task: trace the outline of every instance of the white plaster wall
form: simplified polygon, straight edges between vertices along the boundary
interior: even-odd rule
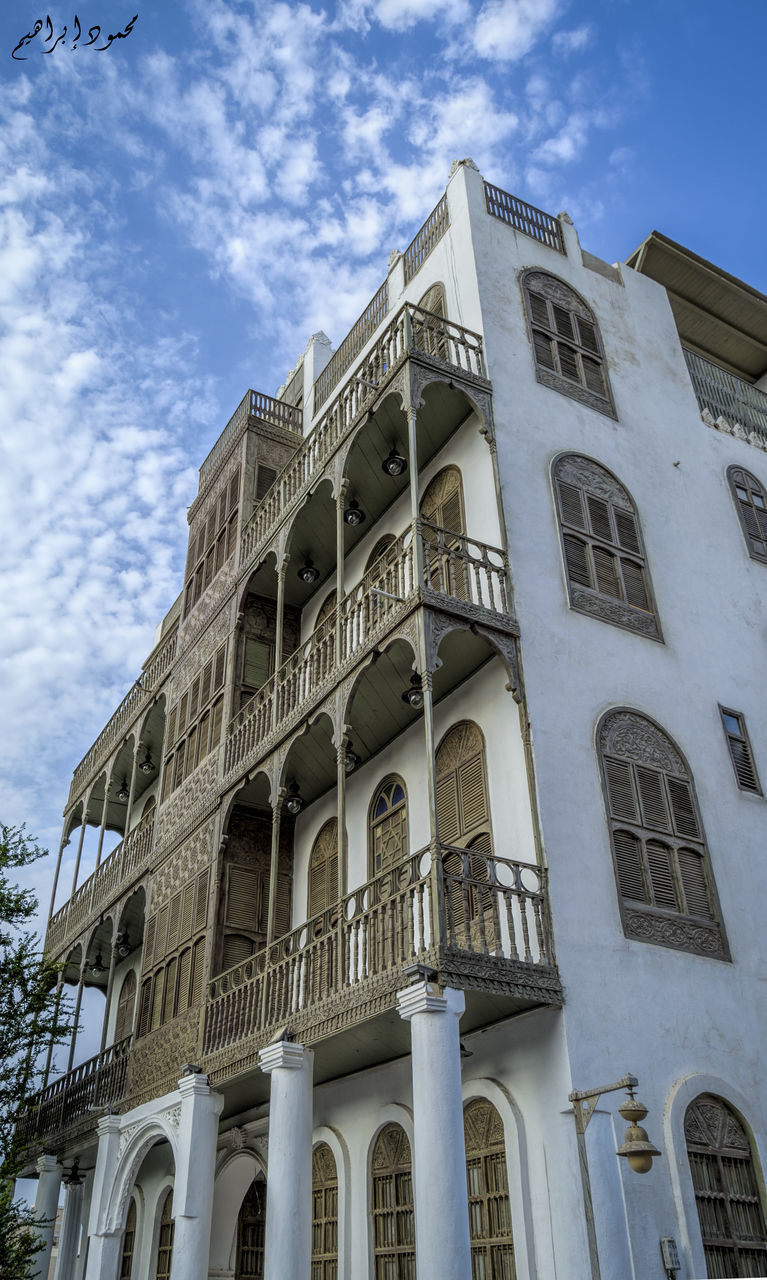
[[[128,972],[134,970],[136,977],[136,998],[134,1006],[134,1024],[140,996],[141,962],[141,948],[116,965],[110,1005],[107,1017],[107,1033],[106,1046],[110,1046],[114,1041],[114,1035],[117,1013],[117,1008],[123,983]]]

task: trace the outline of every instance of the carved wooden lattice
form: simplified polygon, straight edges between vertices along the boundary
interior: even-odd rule
[[[491,1103],[484,1099],[475,1099],[467,1104],[464,1110],[464,1124],[473,1280],[515,1280],[516,1275],[503,1126],[499,1113]]]
[[[252,1183],[242,1202],[237,1225],[237,1263],[234,1280],[263,1280],[266,1202],[266,1183],[256,1178]]]
[[[616,872],[627,935],[668,946],[722,956],[726,950],[706,843],[691,777],[676,747],[661,729],[637,713],[618,710],[604,718],[599,733],[599,745]]]
[[[132,1267],[136,1230],[136,1206],[135,1201],[131,1199],[124,1233],[119,1276],[119,1280],[131,1280]]]
[[[156,1280],[170,1280],[173,1250],[174,1234],[173,1205],[173,1192],[170,1188],[166,1195],[161,1215],[158,1239],[156,1268],[155,1273]]]
[[[370,813],[370,824],[371,876],[375,876],[400,862],[408,853],[407,799],[403,781],[396,777],[385,779],[375,794]]]
[[[338,1180],[335,1160],[328,1143],[320,1143],[314,1148],[312,1163],[312,1251],[311,1280],[337,1280],[338,1272]]]
[[[375,1144],[372,1159],[372,1205],[374,1248],[374,1280],[416,1280],[413,1199],[410,1144],[402,1126],[392,1123],[383,1128]]]
[[[685,1135],[708,1273],[709,1277],[760,1276],[767,1274],[767,1230],[750,1143],[741,1123],[722,1100],[710,1095],[700,1095],[688,1108],[685,1119]]]

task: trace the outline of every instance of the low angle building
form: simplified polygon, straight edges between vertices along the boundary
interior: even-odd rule
[[[611,1280],[767,1275],[764,1179],[767,1106],[761,1094],[767,988],[764,979],[767,579],[767,297],[654,230],[625,263],[610,265],[583,249],[568,214],[550,215],[491,185],[469,160],[454,163],[444,195],[338,348],[316,333],[276,396],[249,390],[200,467],[183,583],[137,680],[73,773],[59,854],[77,855],[73,884],[56,871],[46,942],[79,1009],[103,994],[99,1053],[83,1062],[75,1036],[21,1119],[40,1215],[51,1216],[65,1187],[55,1280]]]

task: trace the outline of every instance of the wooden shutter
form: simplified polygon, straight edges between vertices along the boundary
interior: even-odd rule
[[[485,822],[488,817],[484,752],[459,767],[458,774],[459,806],[461,817],[461,829],[463,833],[469,832]]]
[[[200,706],[204,707],[210,699],[213,670],[213,661],[210,660],[203,669],[201,679],[200,702]]]
[[[633,513],[614,508],[614,515],[618,540],[621,547],[625,550],[636,555],[641,555],[641,549],[637,522]]]
[[[338,900],[338,821],[333,819],[323,826],[315,841],[310,855],[308,899],[308,917],[312,918],[325,910]]]
[[[179,960],[178,981],[178,992],[177,1009],[178,1013],[182,1013],[189,1007],[192,951],[188,948],[181,953]]]
[[[448,843],[461,843],[481,826],[487,826],[489,819],[484,743],[478,727],[470,722],[464,722],[451,729],[438,749],[436,757],[437,792],[437,813],[441,839]]]
[[[222,686],[224,682],[225,669],[226,663],[226,645],[224,645],[216,652],[213,685],[213,693],[217,692]]]
[[[609,543],[613,542],[613,536],[609,505],[605,500],[588,492],[587,497],[587,503],[589,514],[589,520],[593,534],[597,537]]]
[[[154,946],[157,918],[156,914],[150,917],[147,923],[145,931],[143,957],[143,968],[146,972],[152,965],[154,957]]]
[[[670,776],[667,781],[674,825],[679,835],[696,839],[700,837],[700,832],[695,810],[691,787],[688,782]]]
[[[650,605],[646,587],[644,571],[641,565],[624,558],[620,561],[626,602],[633,607],[649,611]]]
[[[248,636],[245,640],[243,683],[250,688],[259,689],[266,683],[272,671],[273,661],[273,646],[265,642]]]
[[[456,843],[460,828],[459,819],[457,778],[454,772],[437,779],[436,788],[436,803],[439,832],[441,840],[449,844]]]
[[[613,834],[619,889],[622,897],[634,901],[648,903],[649,897],[643,871],[641,841],[632,833],[618,829]]]
[[[191,935],[193,918],[195,883],[193,881],[186,885],[183,894],[183,901],[179,937],[180,942],[187,941]]]
[[[592,582],[588,549],[587,544],[569,534],[564,534],[563,538],[567,573],[570,582],[587,587],[592,587]]]
[[[221,737],[223,718],[223,698],[219,698],[213,705],[211,714],[210,735],[209,750],[211,751],[218,746]]]
[[[172,1215],[172,1189],[167,1192],[160,1220],[160,1229],[158,1237],[157,1257],[155,1272],[155,1280],[170,1280],[173,1253],[174,1233],[174,1223]]]
[[[314,1148],[312,1158],[312,1280],[338,1280],[338,1177],[333,1153],[327,1143],[320,1143]]]
[[[114,1035],[113,1039],[116,1044],[131,1035],[133,1027],[133,1021],[136,991],[136,976],[134,971],[130,970],[126,975],[122,985],[118,1002]]]
[[[170,904],[168,922],[167,947],[167,952],[175,949],[179,940],[179,927],[182,899],[182,894],[180,890],[171,900]]]
[[[204,939],[199,939],[192,948],[192,966],[190,1000],[190,1005],[195,1006],[201,1003],[203,995],[204,961]]]
[[[291,928],[291,902],[292,876],[289,868],[281,857],[277,880],[275,911],[275,938],[282,937],[289,933]]]
[[[162,1021],[166,1022],[170,1020],[175,1016],[176,1008],[176,988],[178,964],[178,957],[173,957],[167,965],[166,974]]]
[[[277,471],[274,469],[259,462],[257,473],[256,496],[256,501],[261,502],[276,480]]]
[[[150,1024],[151,998],[152,988],[152,978],[145,981],[142,985],[138,1035],[143,1036],[148,1032]]]
[[[155,943],[155,961],[165,956],[167,949],[167,929],[169,910],[167,903],[157,914],[157,925]]]
[[[234,928],[257,930],[261,909],[261,873],[252,869],[236,865],[228,865],[227,872],[226,912],[225,918],[226,924]]]
[[[767,492],[755,476],[744,470],[731,467],[728,471],[728,476],[750,554],[755,559],[767,561]]]
[[[154,1031],[161,1025],[162,1017],[162,1010],[165,981],[165,970],[162,968],[155,973],[153,981],[152,1000],[150,1030]]]
[[[662,775],[659,771],[638,765],[634,765],[635,777],[640,798],[643,819],[646,826],[659,830],[668,831],[670,827]]]
[[[424,521],[457,534],[465,534],[461,472],[455,467],[447,467],[437,474],[428,486],[420,502],[420,515]]]
[[[563,522],[585,532],[586,526],[583,504],[583,493],[579,488],[572,484],[559,480],[557,485],[559,493],[561,510]]]
[[[131,1280],[132,1268],[136,1229],[136,1208],[135,1201],[131,1198],[124,1232],[119,1276],[119,1280]]]
[[[657,906],[676,911],[681,909],[674,873],[674,858],[672,848],[662,841],[650,839],[646,844],[647,861],[654,902]]]
[[[243,935],[231,933],[225,936],[223,944],[222,961],[222,970],[226,971],[242,963],[254,953],[254,943],[250,938]]]
[[[738,786],[742,789],[761,794],[761,789],[743,716],[739,713],[720,708],[723,726]]]
[[[265,1223],[267,1191],[266,1184],[260,1180],[254,1180],[244,1198],[239,1212],[237,1225],[236,1280],[263,1280],[264,1269]]]
[[[230,513],[238,503],[240,474],[238,468],[232,476],[229,483],[228,508]]]
[[[707,1267],[708,1276],[767,1276],[767,1226],[762,1206],[754,1157],[748,1136],[739,1119],[722,1100],[712,1095],[700,1095],[688,1108],[685,1118],[685,1138]]]
[[[704,855],[699,851],[680,847],[678,854],[679,869],[687,910],[691,914],[709,918],[714,917],[706,872]]]
[[[606,758],[604,762],[610,810],[613,816],[638,822],[639,816],[633,784],[633,773],[631,764],[626,761]]]
[[[372,1153],[372,1206],[375,1280],[415,1280],[415,1244],[411,1155],[409,1141],[403,1129],[398,1124],[388,1124],[381,1131]]]
[[[197,885],[196,902],[194,922],[194,933],[205,927],[207,917],[208,899],[209,879],[210,873],[209,868],[203,871],[197,878]]]
[[[500,1115],[490,1102],[484,1099],[473,1099],[464,1108],[464,1126],[472,1265],[472,1276],[488,1280],[516,1280],[511,1212],[503,1126]]]

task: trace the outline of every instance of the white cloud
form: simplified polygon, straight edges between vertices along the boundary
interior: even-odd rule
[[[524,57],[558,16],[561,6],[561,0],[488,0],[478,15],[473,34],[473,46],[479,56],[492,60],[515,62]]]
[[[553,51],[557,54],[567,57],[586,48],[591,41],[593,33],[590,24],[584,24],[576,28],[566,31],[557,32],[554,36],[552,42]]]

